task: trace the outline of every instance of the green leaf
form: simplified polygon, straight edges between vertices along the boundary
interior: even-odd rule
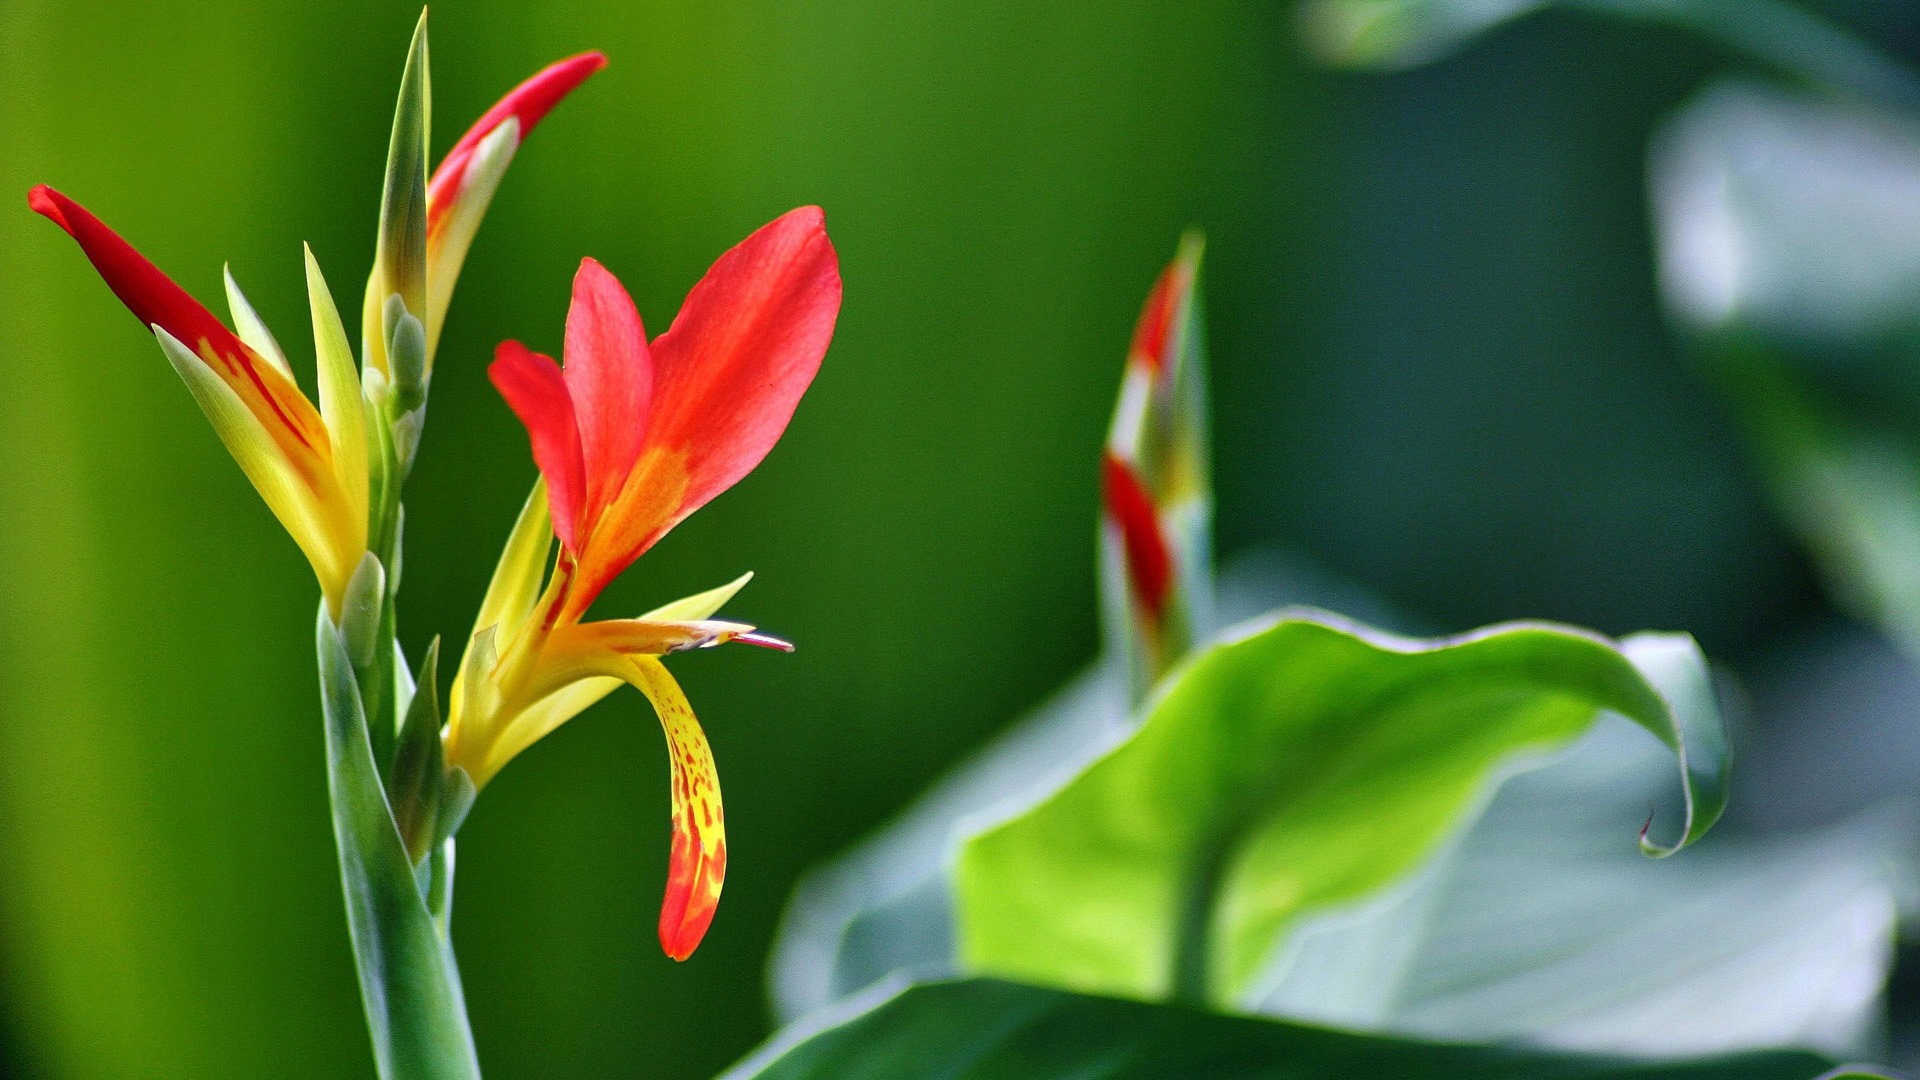
[[[1812,1053],[1788,1050],[1663,1063],[1573,1054],[1521,1047],[1425,1043],[1087,996],[989,980],[920,985],[851,1011],[831,1026],[812,1024],[790,1031],[723,1076],[727,1080],[1165,1080],[1546,1080],[1811,1080],[1833,1064]]]
[[[1510,624],[1451,639],[1418,642],[1302,613],[1205,650],[1166,683],[1140,730],[1039,806],[972,838],[963,849],[956,877],[960,956],[970,971],[1092,991],[1150,998],[1229,999],[1244,993],[1296,919],[1386,887],[1429,859],[1479,811],[1503,768],[1569,744],[1605,710],[1632,718],[1676,752],[1686,798],[1677,840],[1669,847],[1642,845],[1663,854],[1698,839],[1725,808],[1725,746],[1698,650],[1682,635],[1644,635],[1636,641],[1694,685],[1671,703],[1614,642],[1582,631],[1543,624]]]
[[[318,618],[317,645],[328,754],[328,778],[348,924],[379,1073],[383,1080],[477,1080],[480,1074],[452,948],[439,931],[417,887],[414,871],[395,825],[375,763],[353,668],[341,639],[322,604]]]
[[[770,965],[770,985],[776,1015],[790,1021],[891,976],[946,977],[957,973],[953,947],[951,874],[962,844],[986,819],[1003,820],[1012,808],[1031,806],[1060,787],[1134,727],[1125,666],[1111,654],[1088,668],[1001,735],[936,783],[895,820],[846,853],[815,868],[800,882],[782,920]],[[1378,623],[1398,625],[1403,620],[1378,598],[1296,554],[1255,550],[1231,562],[1219,576],[1214,617],[1236,622],[1291,604],[1358,612]],[[1220,626],[1202,627],[1209,636]]]

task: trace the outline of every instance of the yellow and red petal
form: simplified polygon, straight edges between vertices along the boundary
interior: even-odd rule
[[[755,468],[778,440],[815,375],[832,336],[843,292],[837,261],[818,206],[793,210],[763,227],[721,257],[693,289],[670,328],[653,342],[654,379],[645,446],[624,488],[600,520],[589,551],[581,554],[581,576],[568,613],[579,614],[607,583],[677,523]]]
[[[675,961],[685,960],[696,950],[713,920],[724,882],[727,860],[724,814],[718,777],[710,745],[680,687],[658,660],[645,656],[632,658],[629,681],[650,698],[669,744],[672,834],[667,882],[659,922],[659,938],[664,952]]]
[[[555,63],[521,84],[492,108],[464,134],[433,173],[426,186],[426,216],[427,304],[425,314],[429,362],[436,351],[444,317],[471,243],[513,156],[533,127],[568,94],[607,63],[604,56],[590,52]],[[369,320],[377,312],[369,308]]]
[[[498,345],[494,362],[489,367],[489,377],[528,432],[535,463],[546,482],[548,503],[554,532],[569,552],[576,552],[586,485],[579,430],[573,404],[562,370],[551,357],[532,352],[515,340]]]
[[[454,204],[478,146],[510,118],[517,122],[518,138],[523,141],[536,125],[564,98],[607,63],[606,57],[597,51],[580,54],[549,65],[514,88],[475,122],[461,137],[433,173],[428,186],[430,233]]]
[[[325,465],[327,436],[321,418],[290,377],[243,342],[214,315],[84,207],[44,184],[29,192],[29,207],[56,223],[72,237],[112,291],[145,327],[164,329],[226,382],[299,472],[313,480]]]
[[[617,279],[596,260],[584,258],[575,276],[566,325],[563,376],[572,401],[584,461],[585,487],[582,521],[588,531],[611,498],[619,491],[641,450],[646,431],[653,380],[653,365],[643,324],[633,301]]]

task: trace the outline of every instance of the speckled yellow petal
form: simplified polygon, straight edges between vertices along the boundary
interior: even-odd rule
[[[706,737],[680,687],[657,658],[632,657],[629,681],[650,699],[661,722],[669,746],[672,824],[673,828],[667,884],[659,922],[659,937],[664,952],[675,960],[686,960],[699,945],[712,921],[723,886],[727,860],[723,805],[714,759]]]

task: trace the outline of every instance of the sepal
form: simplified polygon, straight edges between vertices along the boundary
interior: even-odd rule
[[[365,669],[370,665],[381,642],[380,626],[382,605],[386,594],[386,575],[378,558],[371,551],[364,553],[348,583],[339,621],[342,640],[356,669]]]
[[[471,807],[476,789],[464,770],[445,768],[441,739],[442,719],[437,688],[437,675],[440,641],[436,636],[422,661],[416,681],[416,691],[406,710],[387,787],[398,831],[413,863],[420,867],[457,829]]]
[[[409,49],[391,135],[374,265],[367,289],[363,328],[365,363],[384,372],[388,370],[383,314],[388,298],[397,295],[410,312],[426,312],[428,135],[430,128],[430,85],[426,14],[423,10]]]

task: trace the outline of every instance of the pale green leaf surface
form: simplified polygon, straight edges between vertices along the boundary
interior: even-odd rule
[[[1415,1042],[1185,1009],[1077,995],[1011,983],[978,980],[918,986],[848,1010],[845,1015],[789,1031],[728,1073],[721,1080],[1163,1080],[1603,1080],[1812,1080],[1832,1063],[1807,1052],[1781,1051],[1662,1063],[1522,1048]]]
[[[1908,846],[1912,831],[1877,816],[1795,836],[1711,843],[1679,860],[1654,862],[1625,850],[1619,840],[1661,796],[1659,746],[1614,716],[1554,763],[1508,780],[1469,834],[1407,884],[1354,908],[1305,919],[1244,1006],[1255,1012],[1358,1029],[1475,1040],[1515,1039],[1566,1049],[1677,1055],[1797,1045],[1844,1057],[1877,1057],[1882,988],[1891,962],[1900,885],[1897,854]]]
[[[318,616],[317,643],[328,756],[328,779],[348,922],[380,1076],[385,1080],[478,1080],[479,1070],[452,948],[441,936],[417,886],[413,868],[396,828],[373,754],[351,663],[323,605]]]
[[[969,840],[955,874],[961,959],[970,971],[1084,990],[1157,999],[1194,980],[1195,941],[1205,941],[1210,997],[1243,993],[1292,924],[1305,913],[1365,896],[1418,867],[1471,820],[1504,768],[1567,745],[1606,710],[1631,718],[1678,752],[1687,797],[1675,847],[1701,836],[1725,806],[1724,761],[1717,755],[1690,760],[1681,746],[1716,746],[1718,713],[1680,715],[1614,642],[1572,628],[1519,623],[1435,642],[1403,639],[1302,612],[1203,651],[1161,693],[1138,732],[1041,804]]]

